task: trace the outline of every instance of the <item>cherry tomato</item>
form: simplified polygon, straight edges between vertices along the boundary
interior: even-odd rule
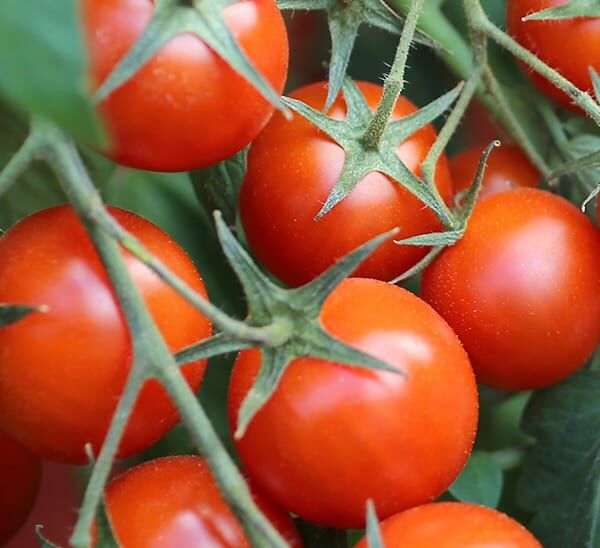
[[[325,303],[321,317],[324,327],[332,336],[380,358],[398,369],[402,374],[356,368],[312,358],[297,359],[290,364],[273,396],[254,418],[243,437],[235,443],[249,474],[274,501],[289,511],[315,523],[334,527],[359,528],[364,526],[366,501],[373,498],[379,516],[386,517],[410,507],[430,501],[445,491],[459,473],[471,451],[477,425],[478,399],[474,376],[465,352],[453,331],[426,303],[404,289],[374,280],[353,278],[339,285]],[[239,408],[260,368],[261,354],[257,349],[239,353],[230,382],[228,405],[230,425],[236,425]]]
[[[0,428],[43,457],[71,463],[87,463],[84,445],[89,442],[97,456],[130,369],[132,360],[131,340],[107,274],[81,223],[70,207],[61,206],[36,213],[13,226],[0,240],[0,302],[47,306],[47,312],[34,312],[21,321],[0,330]],[[129,272],[171,350],[176,351],[210,335],[209,321],[147,268],[129,254],[124,254]],[[140,394],[120,447],[120,457],[133,454],[149,446],[174,426],[178,419],[176,410],[162,387],[155,381],[147,381]],[[206,296],[203,282],[190,259],[162,230],[135,214],[111,207],[111,214],[172,270],[197,291]],[[190,386],[197,391],[207,362],[199,361],[185,366],[183,370]]]
[[[2,468],[2,475],[0,479],[0,545],[4,545],[23,525],[33,506],[39,489],[41,474],[41,462],[38,456],[33,454],[13,440],[0,433],[0,464]]]
[[[204,459],[194,456],[179,456],[156,459],[132,468],[112,481],[106,489],[106,506],[113,530],[122,548],[152,547],[157,548],[186,547],[245,548],[250,546],[241,526],[223,498]],[[261,510],[293,548],[301,546],[299,535],[290,516],[270,503],[251,486],[253,498]]]
[[[433,212],[396,182],[379,173],[371,173],[360,182],[346,199],[318,221],[313,220],[339,177],[345,156],[344,150],[298,114],[289,122],[282,115],[276,114],[250,149],[247,174],[241,189],[240,211],[244,229],[252,249],[265,266],[286,283],[295,286],[308,282],[352,250],[371,238],[395,227],[400,227],[399,239],[440,229],[440,224]],[[384,244],[358,268],[355,275],[382,279],[388,281],[417,263],[427,253],[425,248],[398,246],[391,241]],[[398,155],[412,172],[416,172],[437,136],[432,126],[427,126],[407,139],[398,148]],[[322,110],[328,89],[324,83],[316,83],[300,89],[290,96]],[[444,199],[451,200],[451,184],[446,158],[442,156],[435,181]],[[382,93],[382,86],[362,82],[357,84],[372,109],[376,107]],[[394,111],[393,120],[416,112],[416,107],[405,98],[400,98]],[[341,120],[346,114],[345,102],[340,95],[328,115]]]
[[[502,548],[542,548],[542,546],[528,530],[519,523],[502,513],[483,506],[456,502],[444,502],[424,505],[393,516],[381,524],[381,535],[386,548],[481,548],[485,547]],[[368,548],[366,537],[358,543],[355,548]]]
[[[534,187],[538,186],[541,175],[519,147],[512,145],[507,145],[494,150],[490,156],[484,176],[479,196],[480,199],[498,192],[510,189],[515,186],[524,187]],[[467,190],[473,181],[482,153],[482,147],[472,147],[452,157],[449,162],[455,193]]]
[[[593,67],[600,72],[600,18],[583,18],[549,21],[522,21],[523,17],[537,11],[566,4],[570,0],[509,0],[507,6],[507,22],[509,31],[519,43],[532,52],[582,90],[593,93],[589,67]],[[528,70],[535,85],[546,95],[562,106],[572,110],[579,111],[568,96],[539,74]]]
[[[242,149],[254,139],[273,112],[273,106],[206,44],[193,34],[183,34],[170,41],[132,78],[100,104],[101,113],[110,137],[111,146],[104,152],[116,162],[136,168],[159,171],[186,171],[217,163]],[[83,24],[89,53],[92,84],[97,88],[141,35],[154,10],[154,0],[84,0],[82,4]],[[240,0],[224,8],[224,15],[229,29],[255,67],[278,92],[282,91],[287,74],[288,46],[284,22],[274,0]]]
[[[424,272],[420,293],[453,327],[469,354],[479,381],[494,387],[513,390],[538,388],[558,382],[575,371],[595,349],[600,339],[600,233],[593,223],[572,204],[561,197],[539,189],[515,189],[493,195],[477,204],[463,239],[443,252]]]

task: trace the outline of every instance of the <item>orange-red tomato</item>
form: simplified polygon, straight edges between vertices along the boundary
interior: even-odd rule
[[[600,17],[590,18],[579,18],[554,21],[522,21],[523,17],[537,11],[566,4],[570,0],[509,0],[507,4],[507,22],[509,31],[521,45],[528,49],[582,90],[592,92],[592,83],[588,67],[593,67],[600,72]],[[530,72],[533,83],[549,97],[562,106],[577,111],[578,107],[574,106],[570,98],[546,79],[537,73]]]
[[[62,206],[41,211],[19,222],[0,238],[0,302],[45,306],[48,311],[33,313],[21,321],[0,330],[0,427],[31,450],[47,458],[74,463],[88,462],[84,447],[89,441],[97,455],[100,448],[131,367],[132,351],[130,336],[106,272],[83,226],[70,207]],[[210,323],[186,301],[131,255],[124,254],[129,272],[171,350],[176,351],[210,335]],[[155,381],[147,381],[140,394],[120,447],[120,457],[138,452],[157,440],[176,424],[179,416],[163,388]],[[190,259],[161,229],[132,213],[111,207],[111,214],[172,270],[197,291],[206,296],[203,282]],[[199,388],[206,362],[200,361],[185,366],[183,370],[188,383],[195,390]]]
[[[344,150],[298,114],[289,121],[277,112],[249,150],[247,174],[241,189],[240,214],[250,246],[261,262],[279,278],[294,287],[310,281],[352,250],[372,238],[395,227],[400,229],[398,239],[438,230],[441,225],[433,212],[396,182],[379,173],[373,172],[360,181],[348,197],[317,222],[313,221],[340,175],[345,156]],[[425,248],[397,245],[390,241],[385,243],[358,268],[356,275],[388,281],[417,263],[427,253]],[[411,136],[398,147],[398,154],[409,169],[416,173],[436,137],[433,126],[427,126]],[[300,89],[290,95],[320,110],[324,106],[327,90],[325,83],[316,83]],[[446,157],[440,159],[436,180],[441,195],[449,202],[452,192]],[[358,86],[372,110],[376,107],[383,91],[381,86],[359,81]],[[393,120],[415,113],[416,107],[408,100],[400,97],[393,114]],[[345,102],[340,95],[329,113],[333,118],[342,119],[346,114]]]
[[[535,187],[539,185],[541,175],[519,147],[512,145],[507,145],[494,150],[490,156],[483,179],[479,199],[515,187]],[[482,153],[483,147],[472,147],[452,157],[449,162],[450,171],[454,186],[455,193],[467,190],[472,184]]]
[[[333,527],[358,528],[364,526],[366,501],[373,498],[379,516],[386,517],[410,507],[430,501],[445,491],[459,473],[470,453],[477,425],[478,401],[476,384],[467,356],[453,331],[426,303],[404,289],[374,280],[353,278],[345,281],[335,289],[325,303],[321,316],[324,327],[332,336],[383,360],[405,374],[362,369],[312,358],[297,359],[290,364],[273,396],[252,420],[244,436],[235,443],[249,474],[271,499],[287,510],[313,522]],[[257,349],[239,353],[231,379],[228,400],[230,424],[235,427],[240,406],[258,372],[262,355]]]
[[[116,162],[136,168],[159,171],[186,171],[217,163],[242,149],[254,139],[273,112],[273,106],[255,89],[199,38],[190,34],[182,34],[163,46],[138,73],[101,103],[100,110],[111,140],[111,146],[104,152]],[[154,10],[154,2],[150,0],[82,0],[83,28],[89,52],[92,85],[97,88],[141,35]],[[230,3],[223,11],[227,25],[251,62],[278,92],[282,92],[287,73],[288,47],[285,25],[274,0],[243,0]]]
[[[2,471],[0,478],[0,545],[4,545],[23,525],[33,506],[39,489],[41,473],[41,463],[39,457],[4,435],[0,434],[0,464]]]
[[[503,389],[535,389],[555,383],[574,372],[595,349],[600,339],[600,232],[578,208],[563,198],[539,189],[513,189],[489,197],[477,204],[463,239],[443,252],[424,272],[420,293],[453,327],[469,354],[479,382]]]
[[[456,502],[444,502],[424,505],[396,515],[384,521],[380,527],[383,542],[386,548],[520,548],[543,548],[535,538],[526,528],[503,513],[481,506]],[[368,548],[367,539],[362,539],[354,548]]]
[[[197,456],[176,456],[153,460],[132,468],[112,481],[106,488],[106,506],[113,530],[121,548],[153,547],[157,548],[192,547],[205,548],[249,548],[250,544],[236,517],[223,498],[215,481],[205,461]],[[261,510],[292,547],[301,547],[301,542],[293,521],[290,516],[273,505],[251,486],[253,498]]]

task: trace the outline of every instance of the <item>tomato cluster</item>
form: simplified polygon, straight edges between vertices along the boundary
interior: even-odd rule
[[[319,525],[337,528],[364,528],[366,502],[373,500],[386,546],[535,548],[541,545],[529,532],[504,514],[477,505],[434,502],[457,478],[471,454],[477,431],[479,407],[478,383],[505,390],[533,390],[559,382],[580,368],[597,348],[600,337],[600,231],[589,218],[561,196],[538,188],[542,176],[518,147],[510,144],[491,155],[479,197],[461,240],[441,252],[424,271],[418,296],[387,282],[418,264],[430,249],[387,241],[330,293],[320,312],[320,325],[333,338],[387,363],[392,371],[353,367],[308,355],[290,361],[273,394],[234,443],[258,507],[292,547],[302,543],[290,514]],[[397,227],[397,240],[443,230],[441,221],[412,193],[383,173],[371,172],[329,214],[314,220],[342,172],[346,151],[302,116],[281,114],[207,44],[187,33],[170,41],[130,79],[98,105],[111,141],[104,153],[120,165],[159,171],[184,171],[212,165],[251,145],[239,200],[240,221],[250,249],[267,270],[289,287],[306,285],[371,238]],[[34,312],[0,331],[0,460],[10,472],[0,490],[0,543],[6,542],[24,520],[33,503],[40,478],[40,457],[80,465],[99,453],[135,362],[135,347],[118,295],[82,221],[69,205],[38,211],[14,225],[0,239],[0,302],[31,306]],[[180,456],[153,460],[129,469],[106,486],[105,503],[111,526],[121,546],[250,546],[249,541],[202,457]],[[93,88],[99,87],[145,29],[156,5],[149,0],[82,0],[82,16]],[[230,1],[224,11],[227,26],[253,65],[279,93],[287,76],[288,46],[284,22],[274,0]],[[522,16],[562,1],[509,1],[508,24],[515,37],[583,89],[592,89],[588,72],[564,62],[570,56],[592,66],[598,59],[599,20],[557,23],[555,31],[578,38],[554,44],[542,39],[544,22],[522,23]],[[146,265],[123,250],[124,265],[172,353],[211,336],[211,322]],[[143,384],[118,449],[119,459],[140,453],[166,434],[180,418],[161,383],[152,378]],[[109,214],[194,291],[207,298],[203,281],[187,254],[165,232],[134,213],[112,207]],[[478,146],[449,159],[441,155],[433,179],[441,200],[451,209],[472,185],[483,148]],[[235,432],[242,404],[256,380],[264,357],[260,347],[239,352],[230,380],[227,404],[230,427]],[[397,148],[398,157],[416,177],[438,134],[429,124],[408,136]],[[320,111],[326,103],[327,83],[317,82],[298,89],[290,96]],[[206,359],[181,367],[188,385],[197,393],[204,375]],[[360,81],[357,89],[374,112],[384,92],[380,85]],[[401,96],[392,111],[392,121],[410,116],[419,109]],[[347,117],[347,104],[340,94],[327,114],[336,121]],[[534,79],[551,97],[565,104],[565,98],[543,80]]]

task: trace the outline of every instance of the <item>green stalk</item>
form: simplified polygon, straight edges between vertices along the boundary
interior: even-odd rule
[[[518,119],[512,112],[510,105],[514,92],[509,89],[502,87],[490,90],[483,85],[478,85],[476,94],[478,98],[498,122],[513,138],[521,146],[541,172],[546,173],[548,168],[539,151],[543,140],[538,126],[526,118]],[[438,52],[439,57],[459,79],[468,80],[472,74],[474,69],[473,55],[469,44],[450,22],[437,3],[426,3],[419,21],[419,28],[436,40],[443,47]],[[408,0],[394,0],[394,4],[398,7],[401,12],[405,13],[408,7]],[[484,69],[484,73],[491,69],[486,58]]]
[[[405,22],[391,70],[385,81],[383,94],[381,100],[364,136],[364,142],[370,150],[377,150],[389,123],[391,115],[398,99],[404,89],[406,63],[417,25],[425,0],[412,0]]]
[[[286,543],[260,511],[254,502],[243,478],[224,448],[200,404],[184,379],[144,303],[140,294],[127,270],[123,256],[116,241],[97,224],[98,208],[104,209],[97,192],[90,180],[72,143],[56,130],[46,127],[46,141],[42,148],[44,156],[55,170],[69,199],[86,226],[114,287],[132,337],[134,363],[86,492],[80,515],[71,540],[72,545],[78,548],[90,547],[90,530],[121,438],[138,393],[144,381],[150,378],[157,378],[163,382],[174,403],[179,410],[201,453],[206,459],[225,499],[236,513],[253,545],[260,547],[286,548]]]

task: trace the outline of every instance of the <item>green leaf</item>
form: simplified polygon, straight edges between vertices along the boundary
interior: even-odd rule
[[[537,443],[529,452],[524,462],[517,492],[519,503],[536,514],[529,525],[545,548],[588,548],[600,547],[600,370],[582,370],[556,386],[534,393],[526,410],[523,423],[524,431],[536,438]]]
[[[20,305],[16,305],[0,304],[0,328],[17,322],[31,313],[35,311],[40,311],[44,310],[39,307]]]
[[[555,7],[544,9],[526,16],[522,19],[525,21],[536,20],[555,20],[570,19],[580,17],[600,17],[600,0],[572,0],[568,3],[564,4]]]
[[[367,507],[366,522],[367,526],[366,531],[366,536],[369,548],[384,548],[384,544],[382,539],[378,520],[374,504],[372,500],[367,500]]]
[[[208,215],[217,210],[222,212],[225,222],[231,225],[235,225],[236,221],[238,199],[241,186],[246,173],[247,161],[247,150],[243,150],[225,161],[210,167],[191,172],[190,175],[197,197]]]
[[[464,229],[458,230],[424,234],[415,236],[400,240],[394,241],[398,245],[423,246],[445,246],[452,245],[461,239],[464,234]]]
[[[589,67],[590,76],[592,81],[595,96],[597,101],[600,102],[600,76],[594,67]]]
[[[467,502],[487,506],[491,508],[496,508],[499,502],[501,496],[503,483],[503,476],[501,468],[495,459],[488,453],[481,451],[474,451],[462,472],[449,489],[449,492],[457,499],[462,502]]]
[[[77,0],[1,0],[0,6],[0,92],[17,106],[36,116],[47,118],[80,139],[96,143],[102,140],[103,134],[93,109],[86,85],[85,49],[81,37]]]
[[[36,525],[35,529],[35,533],[40,547],[43,548],[60,548],[59,546],[46,539],[42,534],[43,525]]]

